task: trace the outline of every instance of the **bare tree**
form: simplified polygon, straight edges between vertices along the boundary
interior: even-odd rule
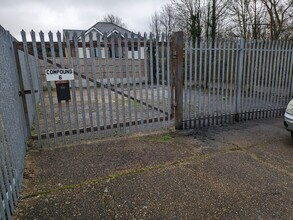
[[[176,17],[175,11],[171,4],[166,4],[161,8],[160,15],[160,20],[162,27],[163,32],[168,35],[169,35],[176,30],[177,23],[176,19],[175,15]]]
[[[262,4],[265,6],[267,14],[268,14],[267,19],[269,26],[270,31],[271,39],[275,40],[286,37],[285,36],[287,32],[291,30],[292,32],[292,14],[293,0],[261,0]]]
[[[122,22],[122,18],[121,18],[117,16],[112,14],[108,14],[102,18],[102,21],[105,22],[110,22],[117,25],[122,27],[125,28],[127,27],[126,23]]]
[[[180,29],[185,31],[186,35],[187,34],[195,41],[196,38],[201,38],[202,32],[202,8],[201,1],[199,0],[171,0],[171,2],[173,6],[176,10],[176,18],[178,22],[179,26]]]
[[[235,36],[247,39],[251,38],[256,39],[260,39],[262,36],[262,32],[264,32],[265,24],[264,18],[265,16],[264,9],[261,3],[257,0],[228,0],[228,8],[231,16],[232,30]]]
[[[161,34],[162,30],[162,24],[161,26],[160,16],[158,12],[156,11],[155,11],[151,18],[150,28],[152,33],[153,33],[157,36]]]
[[[204,17],[205,29],[205,34],[206,38],[211,38],[214,43],[215,39],[220,35],[218,33],[220,29],[219,27],[219,23],[223,20],[225,19],[225,14],[227,7],[227,1],[219,0],[208,0],[207,5],[205,5]]]

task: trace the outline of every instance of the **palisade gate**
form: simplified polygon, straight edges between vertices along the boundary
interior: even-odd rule
[[[70,143],[77,141],[110,136],[121,136],[134,131],[146,131],[171,127],[172,111],[172,104],[170,52],[170,37],[164,35],[156,37],[138,34],[138,37],[117,34],[109,36],[97,34],[96,36],[89,34],[87,42],[84,33],[79,37],[74,33],[72,39],[65,35],[63,40],[59,31],[54,37],[51,31],[48,35],[49,41],[45,41],[44,33],[39,34],[40,41],[36,42],[36,36],[34,32],[30,33],[31,42],[27,42],[26,32],[22,32],[22,42],[17,44],[18,51],[23,51],[26,65],[22,68],[31,73],[31,79],[30,91],[37,91],[32,94],[35,113],[35,127],[32,131],[32,137],[38,140],[39,145],[54,145]]]

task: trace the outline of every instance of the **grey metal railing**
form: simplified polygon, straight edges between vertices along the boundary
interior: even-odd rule
[[[1,68],[0,73],[0,153],[0,219],[11,219],[14,210],[20,193],[24,170],[24,160],[26,148],[26,142],[34,116],[34,112],[30,105],[25,105],[27,100],[28,104],[32,104],[31,95],[27,94],[26,98],[22,99],[20,95],[22,95],[24,90],[29,91],[29,80],[27,79],[20,83],[20,79],[27,76],[25,70],[21,76],[17,67],[24,66],[25,64],[23,53],[17,55],[13,45],[15,43],[15,39],[5,29],[0,26],[0,64]],[[29,62],[33,61],[29,58]]]
[[[197,127],[231,122],[235,121],[278,116],[282,114],[288,102],[292,97],[293,51],[293,45],[289,42],[261,41],[246,41],[242,40],[234,41],[230,41],[226,40],[213,42],[204,40],[193,42],[187,39],[185,42],[184,93],[183,120],[185,128]]]

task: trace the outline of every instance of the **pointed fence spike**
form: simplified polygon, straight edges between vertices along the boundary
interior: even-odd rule
[[[57,39],[61,39],[61,33],[58,31],[56,35],[57,35]]]

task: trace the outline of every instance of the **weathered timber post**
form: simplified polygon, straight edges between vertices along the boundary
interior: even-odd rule
[[[184,54],[183,47],[183,32],[181,31],[173,33],[172,38],[172,47],[171,51],[172,57],[172,73],[173,83],[172,88],[174,85],[175,91],[175,102],[174,106],[175,114],[175,128],[179,130],[183,129],[183,52]]]

